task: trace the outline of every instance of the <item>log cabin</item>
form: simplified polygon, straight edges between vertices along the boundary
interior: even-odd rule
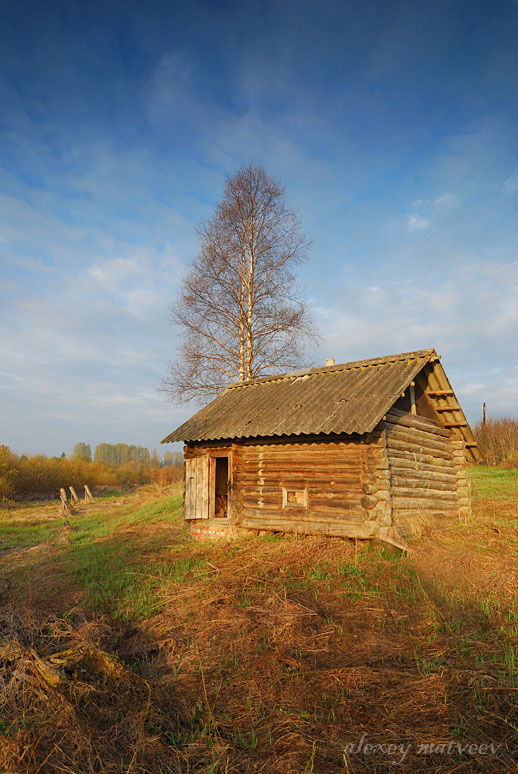
[[[470,491],[466,464],[481,461],[473,434],[434,348],[341,364],[328,360],[325,367],[289,372],[232,384],[161,442],[184,442],[185,472],[184,516],[195,538],[232,537],[247,531],[330,535],[348,538],[402,540],[419,533],[423,525],[443,518],[466,517],[470,512]]]

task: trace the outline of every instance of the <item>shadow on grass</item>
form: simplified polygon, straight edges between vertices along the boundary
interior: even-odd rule
[[[186,540],[177,501],[159,501],[137,508],[83,516],[70,533],[70,540],[47,558],[36,556],[31,566],[32,600],[25,583],[23,603],[32,610],[33,624],[25,624],[24,647],[58,647],[44,627],[53,628],[58,610],[63,629],[59,647],[67,647],[72,638],[82,636],[118,654],[127,668],[125,683],[100,685],[79,677],[68,693],[34,700],[34,706],[10,705],[8,741],[17,740],[22,731],[32,731],[32,742],[22,735],[17,743],[35,772],[49,754],[45,771],[64,771],[73,759],[78,771],[239,773],[270,772],[281,774],[356,772],[500,772],[513,770],[512,733],[516,720],[509,646],[513,633],[500,630],[515,624],[503,604],[469,596],[449,592],[438,579],[419,575],[411,558],[390,558],[378,549],[361,549],[337,539],[306,538],[242,539],[232,544],[196,544]],[[504,745],[496,757],[434,751],[420,754],[418,744],[457,741],[461,744],[493,742]],[[69,585],[89,615],[84,625],[59,597]],[[344,745],[358,742],[366,732],[366,742],[385,745],[385,750],[352,753],[344,766]],[[404,760],[386,753],[387,744],[412,744]],[[34,622],[40,604],[40,623]],[[54,597],[46,592],[52,582]]]

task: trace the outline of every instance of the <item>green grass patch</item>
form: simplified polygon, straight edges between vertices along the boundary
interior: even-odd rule
[[[163,498],[135,507],[135,503],[118,505],[114,501],[109,508],[93,504],[92,509],[68,516],[72,528],[67,533],[68,541],[58,539],[65,535],[63,528],[64,516],[43,511],[40,516],[26,516],[26,508],[18,516],[14,510],[10,519],[4,518],[0,523],[0,539],[4,548],[26,548],[46,542],[57,549],[57,571],[54,578],[54,592],[72,585],[85,592],[87,604],[96,611],[106,614],[112,619],[125,621],[140,620],[157,612],[162,606],[159,590],[167,583],[183,583],[198,576],[205,563],[203,558],[192,559],[180,557],[165,561],[162,554],[171,545],[167,538],[167,525],[176,526],[178,535],[183,527],[181,513],[182,497],[176,496]],[[50,560],[46,556],[29,571],[14,567],[13,572],[21,583],[25,577],[28,583],[35,572],[45,572],[44,565]]]
[[[496,467],[484,466],[474,466],[469,469],[469,476],[472,486],[472,494],[475,501],[487,499],[505,499],[514,497],[518,498],[518,468],[512,468],[508,469]]]
[[[0,549],[20,549],[29,547],[46,542],[57,534],[63,525],[63,518],[59,517],[44,515],[18,521],[4,517],[0,521]]]
[[[135,502],[117,507],[114,505],[121,495],[107,494],[92,505],[87,512],[83,511],[66,517],[60,512],[58,502],[34,504],[11,510],[0,511],[0,548],[26,548],[50,541],[57,537],[62,529],[65,518],[68,518],[73,527],[72,535],[79,539],[87,540],[108,535],[124,523],[129,525],[148,520],[155,522],[170,519],[173,512],[178,516],[181,505],[181,497],[167,497],[135,508]]]
[[[165,562],[160,556],[167,547],[164,530],[156,530],[156,526],[166,522],[181,526],[181,497],[168,497],[137,507],[122,508],[117,514],[94,513],[80,520],[72,534],[70,545],[60,556],[63,573],[71,577],[86,591],[89,603],[98,611],[108,614],[111,618],[124,621],[141,620],[157,612],[163,606],[156,592],[167,582],[185,582],[191,574],[197,578],[197,572],[204,563],[201,559],[190,560],[181,558]]]

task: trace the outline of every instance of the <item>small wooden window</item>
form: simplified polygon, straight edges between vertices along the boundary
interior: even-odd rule
[[[307,488],[301,489],[295,489],[283,487],[283,507],[302,508],[307,508]]]

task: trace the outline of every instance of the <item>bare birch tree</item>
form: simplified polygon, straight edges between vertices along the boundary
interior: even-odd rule
[[[243,381],[298,366],[307,339],[315,337],[312,319],[306,304],[297,294],[294,267],[306,259],[309,242],[301,232],[297,215],[286,203],[285,191],[277,180],[267,175],[263,166],[244,165],[231,177],[227,178],[223,196],[212,217],[197,229],[201,249],[185,276],[177,299],[171,304],[171,321],[179,327],[182,343],[177,361],[169,364],[169,374],[162,387],[173,397],[189,400],[194,397],[213,396],[231,382]]]

